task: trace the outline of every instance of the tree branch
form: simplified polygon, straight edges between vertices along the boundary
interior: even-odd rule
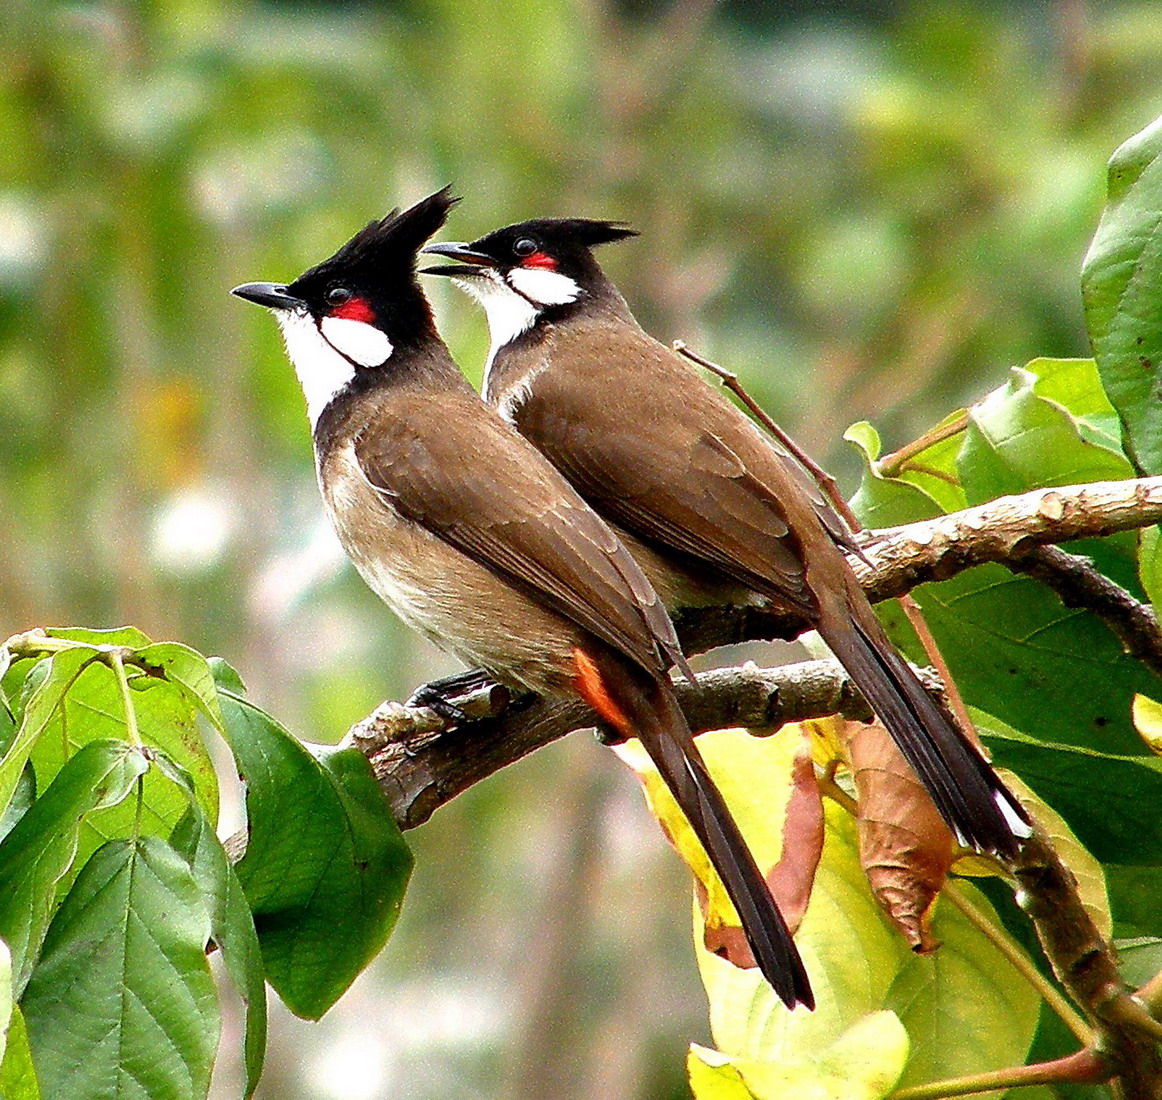
[[[540,747],[576,729],[596,727],[599,719],[583,701],[545,702],[540,700],[504,711],[495,693],[483,690],[455,702],[474,720],[456,727],[426,708],[386,702],[349,732],[347,740],[367,756],[386,793],[396,819],[405,830],[423,823],[437,807],[478,781]],[[785,723],[839,713],[856,720],[867,720],[872,714],[837,661],[821,660],[770,669],[750,665],[701,673],[696,687],[680,680],[674,685],[684,711],[695,731],[742,726],[755,730],[775,730]],[[931,673],[923,673],[934,692],[939,685]]]
[[[972,566],[992,562],[1003,564],[1023,559],[1037,546],[1084,538],[1098,537],[1162,522],[1162,476],[1046,489],[1000,498],[983,505],[912,524],[863,533],[862,548],[867,563],[852,558],[853,567],[873,603],[897,597],[926,582],[944,580]],[[718,646],[753,640],[796,637],[809,625],[799,616],[756,606],[681,609],[673,617],[686,652],[700,653]]]
[[[1162,632],[1154,608],[1137,601],[1131,594],[1098,571],[1088,559],[1068,553],[1055,546],[1040,546],[1021,557],[1005,563],[1010,570],[1026,574],[1053,589],[1066,607],[1084,608],[1100,618],[1122,643],[1127,653],[1140,661],[1162,678]]]
[[[852,561],[871,600],[894,598],[923,582],[944,579],[974,565],[998,561],[1026,571],[1036,570],[1070,598],[1102,615],[1135,654],[1162,669],[1162,642],[1153,616],[1100,574],[1078,567],[1078,559],[1061,552],[1032,553],[1042,544],[1104,535],[1162,522],[1162,477],[1039,490],[901,527],[870,532],[863,548],[869,563]],[[387,702],[351,730],[347,740],[368,756],[403,828],[419,826],[439,806],[478,781],[571,730],[595,725],[595,715],[581,702],[535,702],[503,712],[501,693],[484,691],[457,702],[476,720],[456,728],[427,709]],[[695,730],[739,726],[770,730],[785,722],[837,713],[856,718],[867,717],[867,710],[837,663],[825,661],[774,669],[723,669],[701,675],[697,689],[678,683],[679,696]],[[808,625],[803,619],[759,606],[682,609],[673,616],[684,646],[690,654],[741,641],[798,636]]]

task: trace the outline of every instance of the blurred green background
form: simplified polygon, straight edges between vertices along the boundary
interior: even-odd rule
[[[254,698],[306,738],[333,741],[376,704],[454,666],[400,628],[344,563],[320,518],[301,397],[271,320],[226,293],[242,280],[291,278],[369,220],[451,181],[464,197],[446,236],[465,240],[507,221],[551,213],[627,219],[643,234],[602,257],[640,317],[660,339],[681,338],[738,371],[771,411],[819,457],[849,472],[840,433],[852,419],[875,418],[893,449],[950,409],[1001,383],[1007,367],[1037,355],[1085,354],[1077,270],[1101,208],[1106,157],[1162,111],[1162,16],[1156,2],[1057,0],[970,3],[777,0],[420,0],[325,4],[200,0],[68,5],[6,0],[0,22],[0,637],[37,624],[133,625],[226,657],[244,673]],[[481,785],[411,836],[419,861],[399,931],[380,960],[321,1025],[277,1017],[264,1097],[425,1100],[455,1096],[591,1100],[684,1097],[684,1044],[708,1036],[689,940],[687,880],[642,807],[636,787],[607,753],[579,735]],[[443,329],[459,360],[476,379],[487,343],[483,320],[441,280],[429,280]],[[215,1095],[237,1095],[237,1067],[224,1060]]]

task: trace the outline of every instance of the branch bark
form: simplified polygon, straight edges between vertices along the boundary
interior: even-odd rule
[[[1101,613],[1135,654],[1156,670],[1162,669],[1162,635],[1151,611],[1062,551],[1035,553],[1040,545],[1103,535],[1162,522],[1162,477],[1037,490],[902,527],[868,532],[864,547],[867,562],[852,562],[873,602],[900,596],[922,582],[945,579],[973,565],[997,561],[1025,571],[1037,571],[1073,601]],[[403,828],[421,825],[438,807],[478,781],[571,730],[595,726],[595,716],[583,702],[536,702],[504,711],[501,693],[484,691],[458,702],[475,720],[457,728],[428,709],[386,702],[349,732],[347,741],[367,755]],[[866,707],[837,663],[822,661],[775,669],[741,668],[717,670],[700,676],[698,688],[678,683],[679,697],[695,730],[739,726],[771,730],[786,722],[838,713],[855,718],[868,717]],[[690,654],[747,640],[795,637],[809,625],[800,618],[758,606],[681,609],[674,617],[683,645]]]

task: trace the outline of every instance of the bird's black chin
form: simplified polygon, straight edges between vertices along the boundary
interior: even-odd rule
[[[243,299],[268,308],[284,310],[300,310],[306,308],[306,303],[301,299],[289,294],[285,286],[266,282],[256,282],[241,285],[232,289],[231,293]]]

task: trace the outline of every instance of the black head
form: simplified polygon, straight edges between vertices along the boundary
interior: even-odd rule
[[[424,268],[425,273],[442,274],[464,279],[502,277],[512,289],[528,298],[534,305],[547,307],[576,300],[580,292],[591,294],[608,285],[592,253],[595,246],[636,236],[636,232],[621,223],[583,219],[554,219],[544,218],[517,223],[494,231],[469,244],[440,244],[429,246],[423,251],[463,261],[450,267]],[[562,280],[569,280],[575,290],[570,297],[570,285]]]
[[[330,317],[373,325],[386,333],[396,348],[414,339],[434,333],[430,310],[415,277],[417,255],[421,247],[444,223],[454,202],[447,186],[404,211],[394,210],[381,220],[370,222],[330,257],[307,270],[290,284],[248,284],[234,289],[232,293],[262,305],[281,310],[304,309],[319,323]]]
[[[254,283],[236,287],[231,293],[274,310],[286,339],[288,349],[306,393],[313,422],[325,406],[356,374],[384,366],[401,350],[418,348],[438,339],[429,306],[416,278],[416,258],[421,247],[444,223],[455,201],[446,187],[403,211],[393,211],[381,220],[369,223],[330,257],[309,269],[289,284]]]

